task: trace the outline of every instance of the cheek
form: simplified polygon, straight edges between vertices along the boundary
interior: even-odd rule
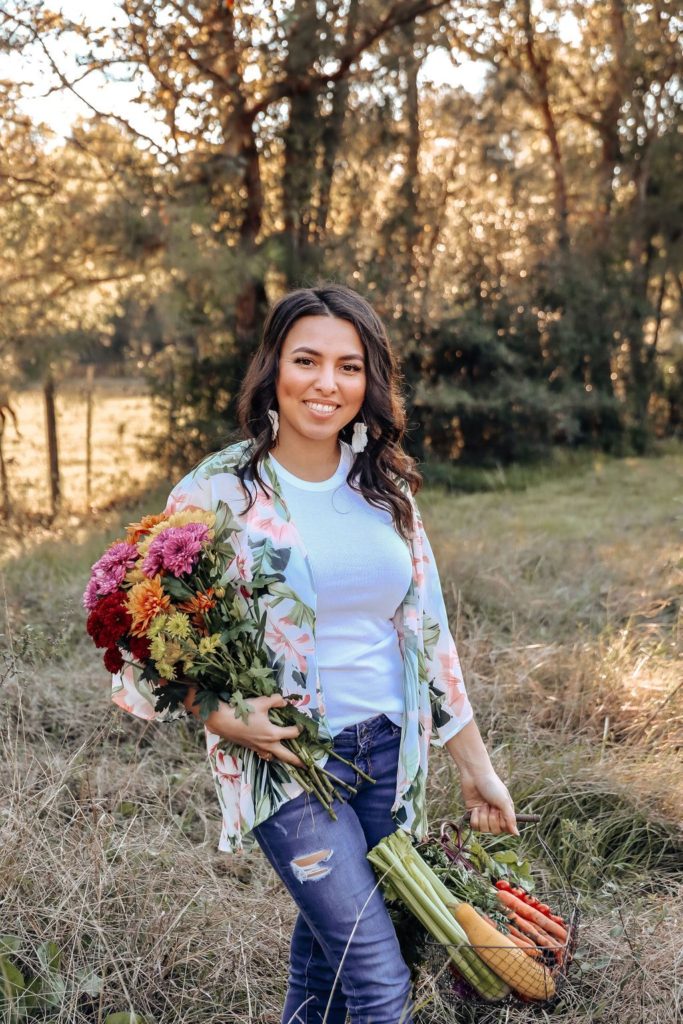
[[[357,401],[362,402],[365,396],[366,388],[366,378],[363,376],[353,380],[349,381],[345,389],[346,392],[349,397]]]
[[[301,375],[289,370],[281,371],[279,378],[276,384],[276,395],[286,397],[291,395],[296,396],[302,389],[306,387],[306,382],[301,379]]]

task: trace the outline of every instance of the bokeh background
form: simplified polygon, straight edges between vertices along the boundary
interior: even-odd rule
[[[545,865],[548,886],[567,876],[583,896],[582,940],[570,982],[552,1016],[559,1021],[676,1021],[681,1015],[683,716],[681,638],[683,479],[683,184],[681,13],[678,3],[617,0],[102,0],[98,3],[9,0],[0,7],[0,929],[0,1002],[9,1022],[278,1022],[293,908],[260,855],[218,855],[218,815],[199,732],[193,725],[146,726],[109,708],[106,675],[84,634],[80,598],[90,564],[131,518],[161,506],[172,483],[201,456],[236,439],[235,396],[270,303],[290,288],[334,280],[359,289],[384,318],[401,365],[409,426],[405,447],[419,460],[426,484],[418,500],[439,562],[452,627],[482,730],[521,810],[538,810],[560,868]],[[530,1010],[447,1010],[423,977],[421,1021],[530,1021]],[[430,801],[434,820],[458,812],[457,780],[444,754],[434,751]],[[532,829],[524,841],[543,864]]]

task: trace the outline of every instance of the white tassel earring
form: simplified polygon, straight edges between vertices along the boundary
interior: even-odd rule
[[[357,421],[354,425],[351,444],[352,451],[355,453],[360,453],[365,449],[368,440],[367,433],[367,426],[365,422],[361,421]]]
[[[273,440],[274,442],[277,437],[279,426],[279,415],[277,411],[273,409],[269,409],[268,414],[271,424],[271,431]]]

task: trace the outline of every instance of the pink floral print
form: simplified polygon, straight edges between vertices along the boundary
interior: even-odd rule
[[[252,443],[246,439],[209,456],[179,482],[168,498],[166,512],[176,512],[193,505],[210,511],[227,510],[235,526],[229,542],[233,553],[226,566],[226,581],[239,591],[239,583],[251,581],[256,557],[262,572],[280,576],[260,601],[266,614],[264,642],[269,664],[276,671],[283,694],[297,694],[299,709],[316,718],[322,735],[330,735],[315,652],[316,595],[311,567],[301,538],[285,504],[277,476],[267,455],[259,470],[273,492],[267,495],[249,479],[250,488],[258,497],[248,512],[243,487],[235,471]],[[417,506],[405,480],[397,480],[413,508],[413,527],[410,542],[413,576],[409,590],[393,617],[404,665],[404,714],[395,800],[392,811],[396,824],[422,839],[427,829],[425,790],[430,746],[442,746],[473,718],[448,620],[436,563]],[[219,849],[233,853],[254,846],[251,830],[276,811],[280,805],[302,792],[281,762],[263,762],[254,752],[225,741],[205,728],[208,757],[222,814]],[[112,678],[112,700],[124,710],[143,719],[167,719],[167,713],[156,713],[150,690],[131,666]]]

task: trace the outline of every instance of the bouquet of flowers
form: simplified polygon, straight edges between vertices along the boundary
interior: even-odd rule
[[[250,581],[240,579],[230,508],[220,501],[215,512],[189,507],[177,512],[149,515],[128,527],[125,540],[115,541],[94,565],[82,600],[88,613],[87,630],[97,647],[104,649],[104,666],[112,673],[120,672],[127,663],[137,668],[148,682],[155,699],[155,710],[173,712],[183,705],[191,686],[196,689],[195,703],[203,720],[224,701],[234,708],[236,716],[247,722],[250,711],[249,698],[273,695],[280,690],[263,645],[267,614],[259,609],[259,596],[281,576],[261,575],[256,565]],[[345,761],[318,732],[318,723],[295,706],[303,696],[289,693],[286,706],[269,710],[270,719],[278,726],[302,726],[299,737],[283,741],[303,761],[304,769],[286,765],[291,776],[308,792],[317,797],[333,818],[332,799],[340,794],[337,785],[355,793],[355,789],[321,765],[329,756]],[[374,781],[355,765],[354,769],[369,781]]]

